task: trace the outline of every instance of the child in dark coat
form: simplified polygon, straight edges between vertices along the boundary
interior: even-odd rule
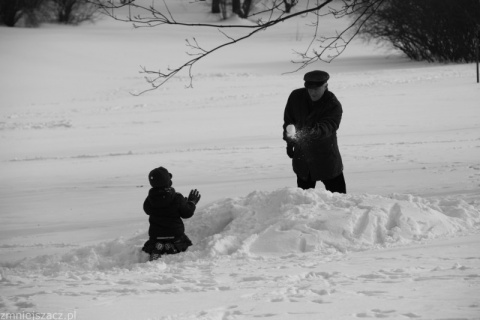
[[[146,214],[149,215],[149,239],[144,245],[142,250],[150,255],[149,262],[159,258],[164,254],[174,254],[186,251],[188,247],[193,244],[185,234],[185,228],[182,219],[186,219],[193,216],[197,204],[201,197],[199,193],[196,189],[192,190],[187,198],[181,194],[176,192],[172,185],[172,175],[166,168],[160,167],[151,171],[149,175],[149,180],[152,187],[149,191],[149,193],[143,204],[143,208]]]

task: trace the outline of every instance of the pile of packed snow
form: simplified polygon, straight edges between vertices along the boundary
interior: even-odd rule
[[[387,197],[368,195],[341,195],[319,190],[303,190],[295,188],[285,188],[270,192],[255,191],[243,198],[228,199],[211,204],[204,208],[189,221],[187,233],[197,245],[195,249],[207,253],[211,256],[239,253],[257,255],[280,253],[320,251],[324,253],[356,251],[399,244],[405,244],[420,240],[436,238],[440,236],[452,235],[479,227],[480,219],[479,210],[462,200],[429,200],[409,195],[394,195]]]
[[[443,236],[450,236],[477,231],[480,226],[480,213],[478,207],[457,198],[431,200],[410,195],[393,195],[386,197],[375,195],[337,194],[315,189],[306,191],[296,188],[285,188],[270,192],[255,191],[244,197],[224,199],[201,207],[192,218],[186,221],[188,235],[195,244],[187,252],[179,255],[164,257],[161,262],[207,259],[231,255],[250,257],[297,253],[319,252],[323,254],[332,254],[402,245]],[[32,272],[49,276],[74,272],[76,276],[94,271],[104,271],[118,269],[131,269],[146,261],[148,257],[140,250],[147,236],[145,231],[128,239],[121,238],[91,246],[80,247],[59,255],[46,255],[11,263],[2,264],[4,277],[6,271]]]

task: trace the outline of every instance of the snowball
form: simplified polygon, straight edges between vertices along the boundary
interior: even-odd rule
[[[288,137],[292,138],[294,137],[296,133],[296,129],[294,125],[292,124],[291,124],[286,127],[287,135]]]

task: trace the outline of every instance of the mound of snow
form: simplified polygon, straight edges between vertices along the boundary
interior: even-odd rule
[[[144,264],[149,257],[140,250],[147,236],[144,232],[129,239],[118,239],[93,245],[73,249],[66,253],[58,255],[46,255],[11,263],[2,263],[0,270],[3,278],[12,273],[52,276],[66,275],[82,278],[96,272],[102,273],[125,269],[166,267],[165,262],[174,261],[178,262],[231,255],[254,256],[295,253],[318,252],[329,254],[371,249],[396,245],[402,245],[443,236],[451,236],[474,231],[480,227],[480,211],[459,198],[430,200],[408,195],[394,195],[387,197],[372,195],[343,195],[317,190],[303,190],[295,188],[285,188],[270,192],[255,191],[244,197],[226,199],[212,203],[202,208],[190,219],[186,221],[187,234],[195,244],[185,254],[162,257],[162,263]]]
[[[445,200],[429,200],[409,195],[393,195],[389,197],[370,195],[343,195],[317,190],[303,190],[295,188],[286,188],[271,192],[254,191],[245,197],[224,200],[210,204],[198,212],[188,223],[187,233],[196,245],[193,250],[206,251],[210,256],[227,255],[238,252],[259,255],[271,253],[283,253],[321,251],[325,253],[354,251],[400,244],[464,232],[478,227],[480,222],[479,210],[462,200],[457,199]]]
[[[33,275],[40,275],[51,277],[66,275],[72,278],[76,278],[85,276],[89,277],[94,272],[103,272],[121,269],[132,269],[139,263],[148,262],[148,255],[142,252],[141,248],[145,240],[145,234],[127,240],[120,238],[94,245],[77,248],[71,250],[66,253],[51,255],[43,255],[33,258],[25,259],[12,263],[0,263],[0,275],[7,279],[6,274],[11,274],[11,270],[24,276]]]

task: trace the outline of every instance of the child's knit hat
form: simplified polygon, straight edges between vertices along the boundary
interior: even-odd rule
[[[149,173],[149,181],[152,187],[157,188],[165,187],[169,187],[172,186],[172,180],[171,182],[172,174],[168,172],[168,170],[163,167],[159,167],[154,169]]]

